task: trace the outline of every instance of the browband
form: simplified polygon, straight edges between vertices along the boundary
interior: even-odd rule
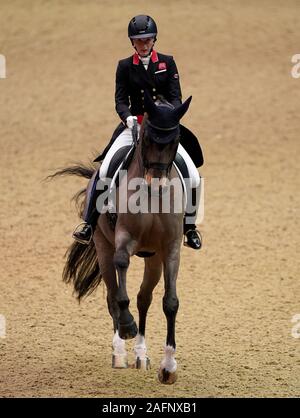
[[[159,127],[153,124],[148,120],[146,121],[148,125],[157,130],[164,131],[171,131],[177,129],[179,126],[179,124],[178,124],[175,126],[169,128],[165,128]]]

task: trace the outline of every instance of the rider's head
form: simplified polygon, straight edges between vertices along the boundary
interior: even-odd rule
[[[130,39],[132,44],[140,56],[148,56],[151,52],[155,43],[157,35],[157,27],[155,22],[150,16],[144,15],[139,15],[132,18],[129,23],[128,28],[128,36]]]

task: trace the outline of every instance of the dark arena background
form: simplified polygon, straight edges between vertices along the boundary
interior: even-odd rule
[[[1,169],[0,220],[0,313],[1,323],[0,348],[0,397],[147,397],[295,397],[300,395],[300,286],[299,282],[300,130],[300,70],[297,65],[300,55],[300,4],[298,0],[205,1],[183,0],[161,1],[80,0],[0,0],[0,48],[2,71],[0,82],[0,165]],[[205,179],[205,216],[201,228],[204,244],[200,253],[183,247],[178,282],[179,311],[177,317],[177,343],[178,381],[169,387],[157,381],[157,369],[162,358],[167,325],[162,309],[163,279],[157,287],[149,312],[146,338],[153,369],[145,372],[132,369],[116,370],[111,368],[112,323],[107,309],[105,288],[102,283],[95,293],[79,305],[72,294],[72,287],[64,284],[61,280],[65,253],[72,241],[71,232],[79,220],[71,198],[87,181],[77,178],[67,178],[45,183],[43,179],[57,169],[75,161],[87,162],[105,146],[119,120],[114,108],[115,71],[118,60],[134,53],[126,35],[130,17],[142,13],[152,15],[159,27],[156,50],[174,56],[179,70],[184,99],[193,94],[190,110],[184,118],[184,124],[196,133],[203,147],[205,163],[200,172]],[[142,276],[143,261],[134,257],[129,268],[128,288],[133,314],[137,317],[136,298]],[[133,340],[127,346],[133,361]]]

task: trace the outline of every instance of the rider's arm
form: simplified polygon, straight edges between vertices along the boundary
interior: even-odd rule
[[[176,64],[172,56],[169,64],[168,75],[169,73],[168,80],[168,96],[167,100],[176,107],[180,105],[182,102],[182,96],[179,78],[179,76]]]
[[[126,63],[120,61],[117,68],[116,75],[115,101],[115,108],[122,121],[125,123],[128,116],[131,116],[131,113],[129,107],[128,74],[127,68],[126,67]]]

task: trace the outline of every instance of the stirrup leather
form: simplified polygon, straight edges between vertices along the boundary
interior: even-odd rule
[[[89,245],[93,237],[93,231],[91,225],[88,225],[87,222],[81,222],[81,223],[77,225],[72,234],[72,238],[78,242],[82,244]],[[83,225],[89,227],[91,231],[90,239],[89,240],[85,240],[78,238],[75,234],[80,231],[77,230]]]

